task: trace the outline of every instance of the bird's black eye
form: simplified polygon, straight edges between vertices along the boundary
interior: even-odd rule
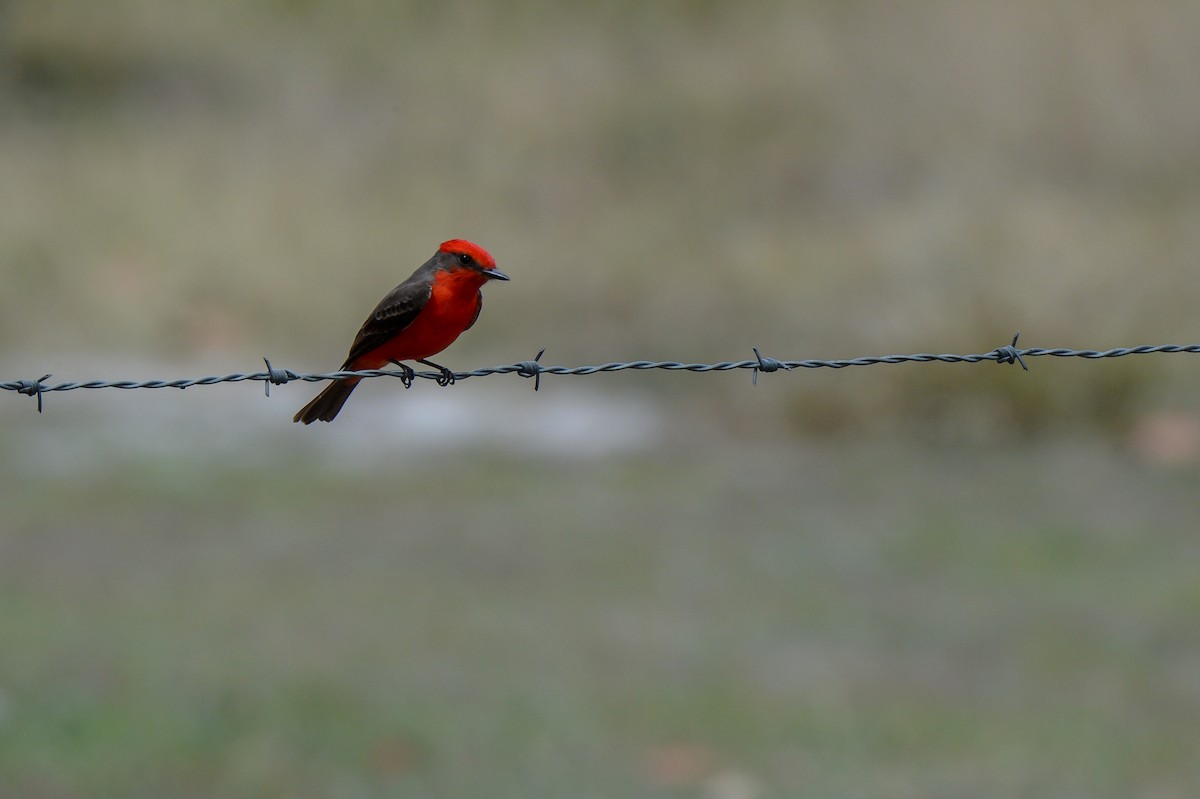
[[[472,258],[469,254],[465,253],[458,254],[458,259],[459,263],[465,266],[470,266],[473,262]]]

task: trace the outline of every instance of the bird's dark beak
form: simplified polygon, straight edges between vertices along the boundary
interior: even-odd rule
[[[490,279],[505,281],[509,281],[511,279],[506,274],[496,269],[492,268],[492,269],[483,270],[483,274],[487,276]]]

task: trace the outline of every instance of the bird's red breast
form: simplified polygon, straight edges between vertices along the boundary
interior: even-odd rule
[[[428,358],[444,350],[473,323],[478,314],[481,301],[480,288],[488,279],[476,270],[463,268],[437,272],[434,277],[430,296],[412,323],[383,345],[356,358],[354,369],[379,369],[391,361],[418,360]],[[471,245],[485,254],[481,248]]]

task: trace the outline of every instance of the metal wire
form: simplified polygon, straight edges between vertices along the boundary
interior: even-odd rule
[[[974,363],[986,361],[1019,365],[1028,371],[1024,358],[1049,356],[1099,359],[1156,353],[1200,353],[1200,345],[1144,345],[1099,351],[1062,348],[1017,348],[1018,333],[1011,342],[986,353],[960,355],[920,353],[835,359],[778,360],[763,355],[753,347],[754,359],[711,363],[686,363],[674,361],[626,361],[584,366],[553,366],[540,364],[544,349],[532,360],[453,373],[453,382],[474,377],[514,373],[526,378],[533,378],[535,391],[539,389],[542,375],[591,375],[603,372],[660,370],[704,373],[737,370],[752,370],[755,385],[759,374],[784,370],[830,368],[834,369],[882,364],[921,363]],[[369,370],[303,374],[273,367],[264,357],[265,371],[169,380],[100,380],[47,384],[49,373],[40,378],[0,382],[0,388],[36,398],[41,413],[43,394],[81,389],[133,389],[186,388],[247,381],[262,382],[269,397],[270,386],[296,381],[316,382],[354,377],[364,378],[387,377],[400,378],[407,388],[415,378],[445,382],[445,374],[436,371],[386,370]]]

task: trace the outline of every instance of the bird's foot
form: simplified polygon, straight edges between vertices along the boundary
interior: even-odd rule
[[[436,379],[437,384],[443,387],[451,385],[457,381],[453,371],[444,366],[423,359],[418,361],[423,364],[439,371],[440,375]]]
[[[406,389],[412,386],[415,376],[415,372],[411,367],[404,363],[399,361],[390,361],[401,371],[400,380]]]

